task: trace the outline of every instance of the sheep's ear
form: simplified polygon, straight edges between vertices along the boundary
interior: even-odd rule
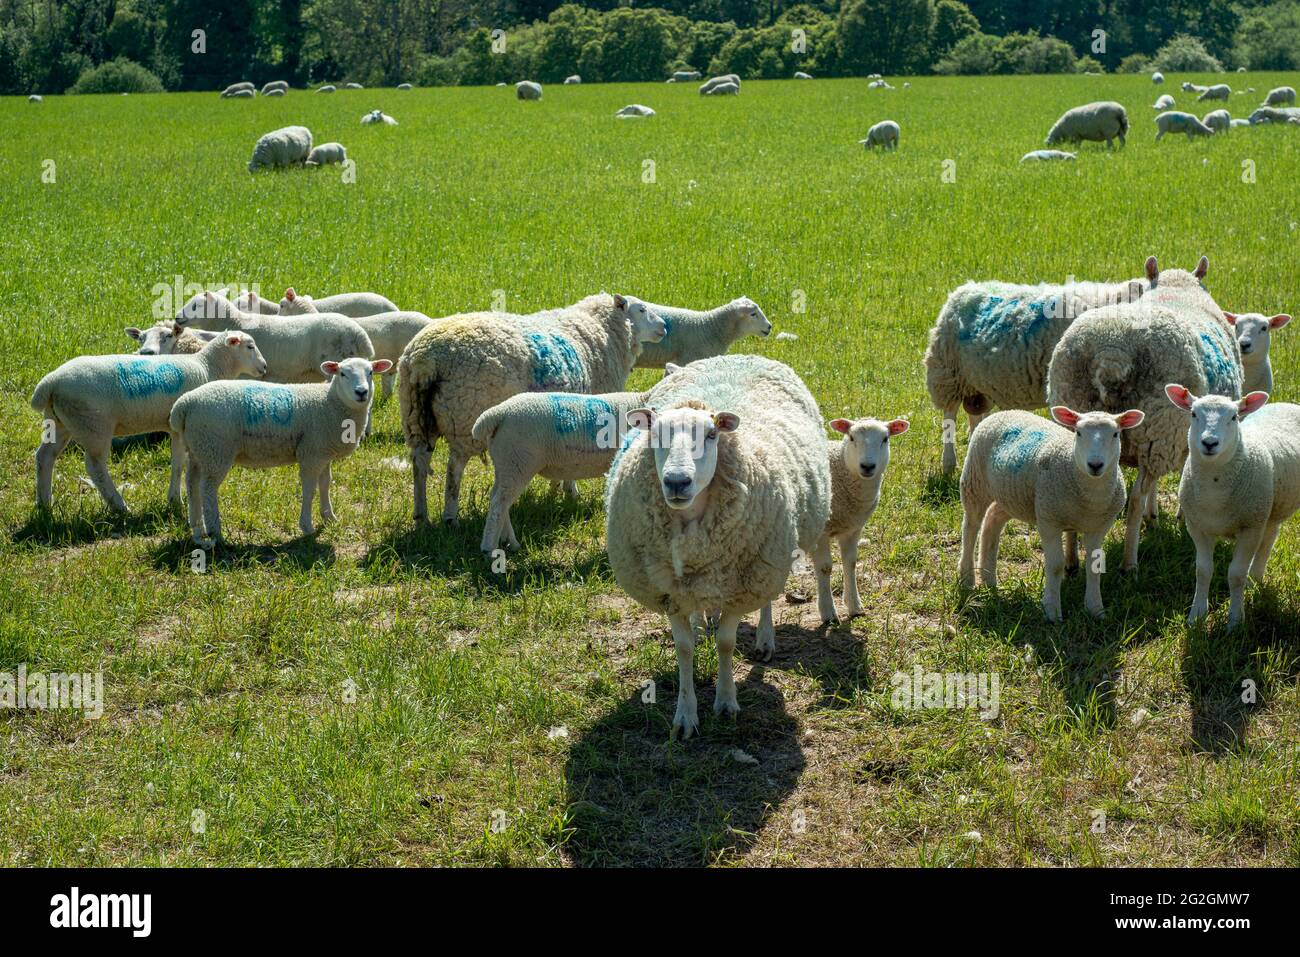
[[[1179,384],[1167,384],[1165,388],[1165,392],[1170,401],[1177,406],[1185,411],[1191,411],[1193,404],[1197,398],[1189,392],[1189,390]]]
[[[380,374],[387,372],[392,368],[393,364],[392,360],[383,359],[373,361],[371,367],[373,373]]]
[[[1050,411],[1052,416],[1055,421],[1065,427],[1073,429],[1077,424],[1079,418],[1079,414],[1065,406],[1053,406]]]
[[[713,421],[716,428],[721,432],[734,432],[738,427],[740,423],[740,419],[738,415],[732,412],[725,411],[721,411],[714,414]]]
[[[124,331],[127,336],[137,341],[142,339],[142,331],[137,327],[126,327]]]
[[[903,434],[910,428],[910,423],[905,419],[900,418],[890,421],[888,424],[889,433],[891,436]]]
[[[836,432],[843,434],[848,434],[853,424],[851,420],[842,418],[838,418],[829,422],[829,427]]]
[[[1153,255],[1146,260],[1145,267],[1145,272],[1149,281],[1153,284],[1157,281],[1159,272],[1157,257]]]
[[[340,366],[338,362],[334,361],[326,361],[321,364],[320,369],[323,374],[330,377],[336,375],[339,371]]]
[[[682,366],[668,361],[665,365],[665,377],[666,377],[680,371],[683,367]]]
[[[1279,314],[1271,317],[1268,321],[1268,325],[1271,330],[1281,328],[1291,321],[1291,316],[1287,314]]]
[[[631,428],[643,430],[649,430],[652,426],[655,416],[654,410],[650,408],[640,408],[629,411],[626,415],[626,424]]]
[[[1128,287],[1128,303],[1140,299],[1145,291],[1145,287],[1140,280],[1130,280]]]
[[[238,334],[232,334],[227,337],[226,344],[230,346],[237,346],[241,344],[243,340],[242,336]]]
[[[1239,315],[1230,312],[1224,311],[1223,314],[1229,325],[1235,326]]]
[[[1132,409],[1121,414],[1116,418],[1120,428],[1125,430],[1133,428],[1141,424],[1145,417],[1145,413],[1140,410]]]
[[[291,302],[296,298],[296,294],[293,287],[288,287],[285,292],[284,298]]]
[[[621,310],[627,310],[628,305],[626,298],[619,294],[613,294],[614,305]]]
[[[1269,396],[1267,392],[1259,391],[1249,393],[1238,402],[1239,417],[1244,417],[1256,411],[1268,402]]]
[[[1195,278],[1199,280],[1203,278],[1207,273],[1209,264],[1208,257],[1203,255],[1199,260],[1194,273]]]

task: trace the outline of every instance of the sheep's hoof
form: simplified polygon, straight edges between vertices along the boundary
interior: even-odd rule
[[[776,644],[774,636],[759,636],[756,641],[756,653],[759,660],[766,662],[770,662],[774,655]]]
[[[719,716],[726,715],[736,719],[740,711],[738,703],[733,700],[729,701],[718,696],[715,700],[713,709],[715,714]]]
[[[686,740],[699,733],[698,715],[693,711],[687,712],[679,705],[672,727],[672,738]]]
[[[217,541],[215,538],[204,536],[192,536],[193,543],[200,548],[206,550],[211,550],[216,547]]]

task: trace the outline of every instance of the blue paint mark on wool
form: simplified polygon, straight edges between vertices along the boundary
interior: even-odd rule
[[[524,332],[532,357],[533,384],[537,391],[583,391],[589,386],[588,377],[582,362],[572,344],[564,337],[556,333]]]
[[[284,426],[292,422],[294,411],[293,391],[285,387],[253,384],[245,386],[241,398],[245,424],[249,426],[258,426],[269,423],[279,426]]]
[[[547,397],[551,406],[557,434],[568,435],[578,432],[592,441],[596,441],[598,429],[612,425],[617,429],[616,413],[613,407],[605,400],[593,397],[553,394]]]
[[[992,460],[996,468],[1017,473],[1033,460],[1039,448],[1049,436],[1045,430],[1036,428],[1024,429],[1017,427],[1010,427],[1003,433],[994,449]]]
[[[1213,337],[1207,333],[1200,333],[1203,369],[1205,374],[1208,391],[1231,396],[1237,391],[1235,387],[1236,381],[1233,364]]]
[[[122,392],[129,398],[135,399],[148,397],[158,393],[173,394],[178,393],[183,384],[183,375],[179,367],[169,362],[158,362],[145,359],[116,363],[115,370],[119,386]]]
[[[976,340],[987,343],[1000,342],[1017,336],[1023,339],[1031,338],[1040,331],[1045,323],[1060,311],[1056,297],[1026,301],[1017,297],[1008,299],[1000,296],[990,295],[983,300],[970,320],[961,324],[958,331],[958,338],[962,341]]]

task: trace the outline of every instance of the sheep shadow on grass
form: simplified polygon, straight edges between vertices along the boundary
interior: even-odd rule
[[[335,546],[318,540],[316,536],[300,536],[290,540],[268,545],[257,545],[223,540],[213,548],[204,551],[204,571],[208,574],[254,566],[269,567],[281,572],[292,574],[320,567],[328,568],[336,562]],[[154,568],[165,572],[190,574],[194,572],[193,559],[198,546],[186,535],[166,541],[153,550],[150,559]]]
[[[110,511],[102,507],[98,493],[91,493],[93,500],[87,495],[87,502],[93,502],[72,514],[38,507],[34,509],[25,523],[11,532],[14,544],[28,543],[53,547],[64,547],[84,545],[107,540],[158,534],[173,528],[181,512],[171,508],[164,502],[158,502],[147,508],[120,513]]]

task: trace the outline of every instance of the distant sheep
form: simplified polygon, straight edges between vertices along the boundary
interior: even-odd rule
[[[650,107],[639,104],[631,104],[620,109],[614,116],[622,118],[645,117],[654,116],[656,111]]]
[[[675,71],[672,78],[675,82],[692,82],[699,79],[701,75],[699,71],[691,70],[689,71]]]
[[[517,99],[522,100],[536,101],[541,99],[543,95],[543,88],[539,83],[532,81],[521,81],[516,84],[516,91]]]
[[[1074,153],[1056,150],[1038,149],[1027,153],[1021,157],[1020,162],[1055,161],[1069,161],[1076,160],[1078,154]]]
[[[563,82],[564,85],[580,85],[582,81],[580,75],[574,74],[565,78]]]
[[[1174,107],[1176,103],[1172,95],[1166,94],[1162,94],[1153,105],[1153,109],[1157,111],[1163,111],[1168,110]]]
[[[875,124],[869,128],[866,138],[858,142],[869,150],[879,145],[882,149],[897,149],[899,144],[900,128],[897,122],[890,120],[885,120]]]
[[[43,102],[43,96],[36,94],[31,94],[28,98],[28,102],[33,103],[38,103]]]
[[[731,82],[725,82],[714,85],[705,95],[738,95],[740,88],[738,84]]]
[[[1264,123],[1286,123],[1296,119],[1300,119],[1300,108],[1288,107],[1260,107],[1251,113],[1249,121],[1252,125]]]
[[[1232,119],[1228,111],[1224,109],[1220,109],[1208,113],[1203,119],[1204,125],[1217,133],[1225,131],[1231,128],[1232,123]]]
[[[366,114],[360,119],[360,123],[364,125],[380,124],[385,125],[398,125],[398,121],[386,114],[381,110],[376,109]]]
[[[1205,92],[1208,88],[1207,86],[1199,85],[1185,80],[1181,85],[1182,90],[1186,92]]]
[[[1078,143],[1084,141],[1104,141],[1108,148],[1113,148],[1113,140],[1117,138],[1121,146],[1125,146],[1125,137],[1129,127],[1126,111],[1121,104],[1111,101],[1098,101],[1068,110],[1053,126],[1046,137],[1045,145],[1051,147],[1061,143]]]
[[[334,142],[317,145],[310,152],[305,162],[305,166],[318,166],[345,162],[347,158],[345,149],[342,144]]]
[[[1231,94],[1231,89],[1229,85],[1225,84],[1218,84],[1204,89],[1197,98],[1198,102],[1210,100],[1226,100],[1230,98]]]
[[[814,78],[811,75],[802,71],[798,71],[794,74],[794,78],[800,80],[810,80]]]
[[[399,91],[408,91],[413,89],[413,85],[409,82],[405,82],[400,84],[395,88]]]
[[[285,90],[276,88],[278,89],[272,89],[262,95],[268,98],[276,98],[285,96],[286,92]]]
[[[717,86],[728,83],[735,85],[738,91],[741,84],[739,76],[735,74],[729,74],[712,77],[700,85],[698,89],[701,95],[710,95]]]
[[[1296,103],[1296,90],[1288,85],[1270,90],[1262,106],[1274,107],[1278,106],[1289,105],[1294,106]]]
[[[250,89],[251,90],[240,90],[230,94],[230,98],[254,98],[256,94],[255,91]]]
[[[1198,136],[1205,136],[1212,135],[1214,131],[1195,116],[1189,113],[1178,111],[1170,111],[1158,115],[1155,119],[1157,130],[1156,139],[1157,143],[1166,133],[1186,133],[1188,140]]]
[[[336,86],[331,84],[327,84],[320,87],[315,91],[318,93],[332,93],[336,92]]]
[[[288,82],[281,80],[269,82],[262,87],[261,93],[264,97],[270,95],[272,91],[278,90],[283,94],[289,90]]]
[[[1151,75],[1151,79],[1154,84],[1163,84],[1165,79],[1162,73],[1156,71]]]
[[[312,134],[308,128],[300,126],[291,126],[279,129],[263,135],[256,143],[248,168],[251,173],[261,168],[272,168],[285,167],[305,163],[312,149]]]
[[[253,93],[256,89],[253,83],[245,81],[229,85],[220,94],[222,98],[229,98],[243,92]]]
[[[351,90],[359,90],[365,88],[359,83],[353,82],[349,82],[345,84],[345,88]]]

